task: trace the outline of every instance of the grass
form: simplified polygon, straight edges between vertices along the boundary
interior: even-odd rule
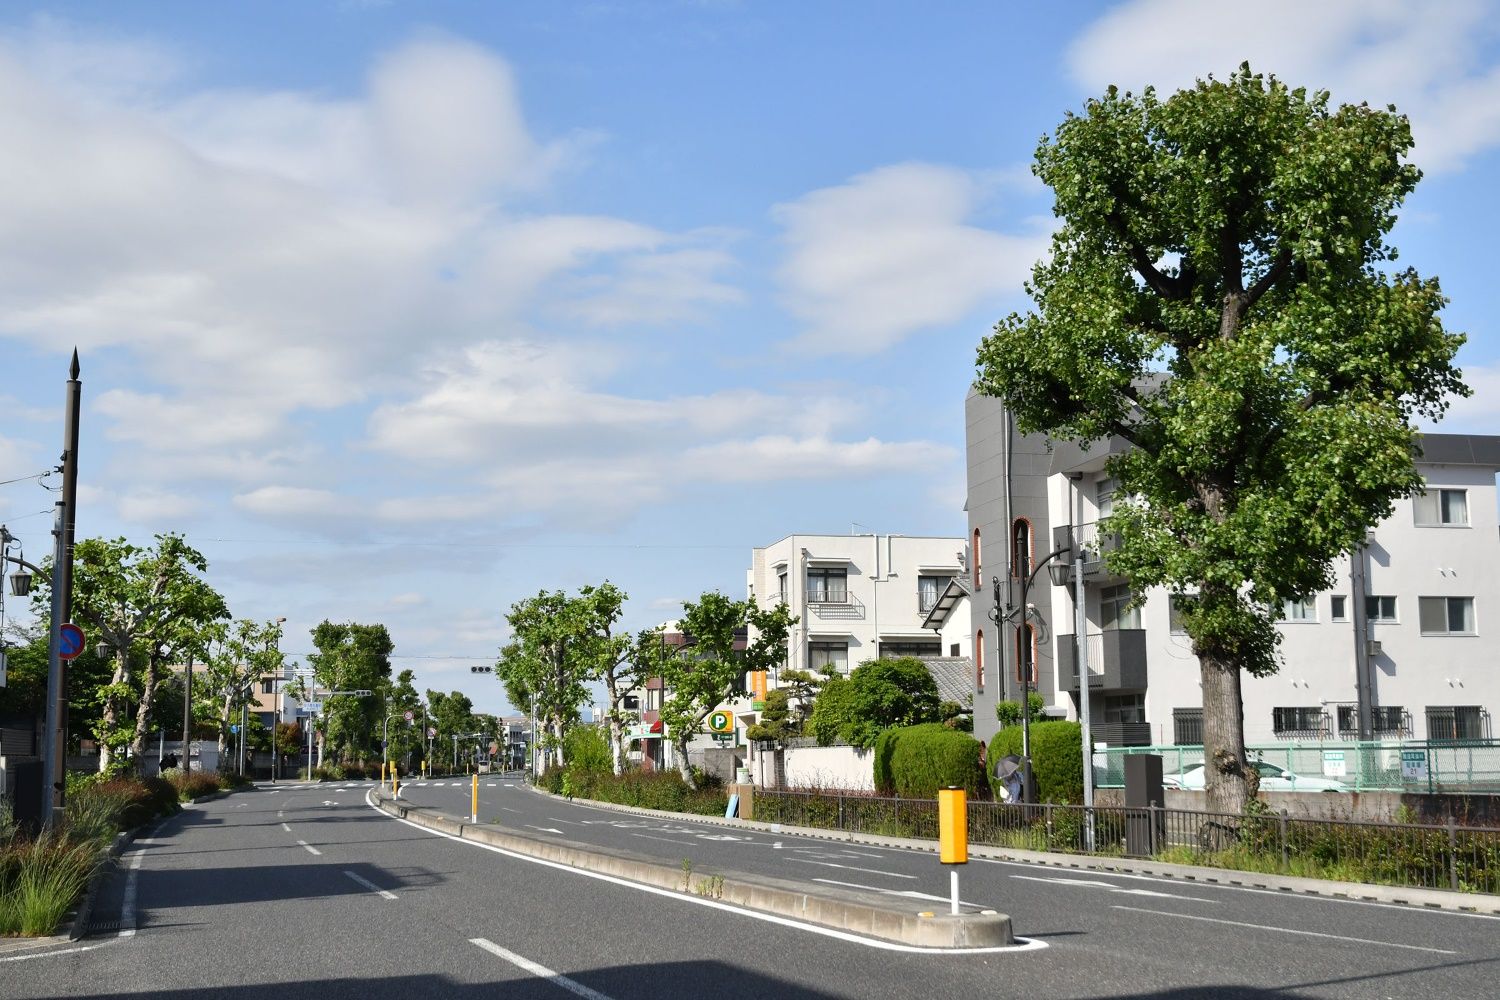
[[[68,831],[44,834],[33,840],[15,839],[0,849],[0,935],[46,936],[53,933],[81,894],[100,863],[98,844],[91,840],[75,840]]]

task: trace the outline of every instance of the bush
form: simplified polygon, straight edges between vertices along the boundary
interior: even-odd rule
[[[576,725],[568,730],[563,740],[563,754],[567,769],[576,779],[583,774],[613,773],[613,761],[608,738],[601,726],[591,725]]]
[[[898,736],[904,730],[897,728],[891,728],[881,733],[874,744],[873,763],[874,786],[878,794],[889,795],[895,793],[895,781],[891,762]]]
[[[727,807],[727,797],[719,780],[711,776],[700,774],[697,779],[700,783],[697,789],[690,788],[676,772],[651,772],[632,770],[618,776],[608,772],[568,776],[566,789],[570,795],[642,808],[710,815],[722,815]],[[561,769],[549,768],[538,782],[550,791],[561,792],[563,785]],[[548,786],[549,772],[557,771],[556,788]]]
[[[938,723],[930,723],[897,730],[891,741],[890,771],[896,793],[906,797],[933,798],[939,789],[956,786],[967,789],[972,796],[989,792],[984,769],[981,763],[981,744],[971,736]]]
[[[563,790],[563,784],[565,776],[565,768],[556,764],[549,764],[541,773],[537,779],[538,786],[554,794],[561,794]]]
[[[1019,701],[1005,700],[996,703],[996,710],[997,718],[1003,728],[1022,723],[1022,705]],[[1044,718],[1043,713],[1046,704],[1043,696],[1032,691],[1028,696],[1030,718],[1033,724]]]
[[[78,841],[59,831],[28,841],[13,841],[0,849],[0,935],[51,935],[85,888],[100,862],[97,846],[93,841]]]
[[[173,786],[180,801],[191,801],[199,797],[215,793],[229,786],[217,773],[171,769],[163,773],[164,778]]]
[[[1030,732],[1033,776],[1040,802],[1077,803],[1082,802],[1083,786],[1083,771],[1081,725],[1073,722],[1053,721],[1042,725],[1032,725]],[[988,758],[992,764],[1007,755],[1021,755],[1022,733],[1021,727],[1013,726],[1001,730],[991,741]]]

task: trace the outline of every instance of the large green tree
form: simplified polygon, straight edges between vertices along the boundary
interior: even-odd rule
[[[813,724],[820,741],[826,744],[836,740],[861,748],[872,747],[880,733],[889,728],[943,721],[937,684],[928,668],[916,657],[899,657],[866,661],[854,669],[847,679],[838,678],[827,682],[814,705]]]
[[[434,760],[453,761],[452,766],[458,766],[453,759],[456,749],[455,736],[464,736],[477,731],[471,698],[459,691],[446,693],[429,689],[426,693],[431,715],[432,725],[437,731],[434,749]]]
[[[385,717],[385,699],[381,695],[387,691],[391,672],[390,658],[394,645],[384,624],[336,623],[325,620],[311,631],[316,652],[308,657],[318,688],[329,691],[370,690],[377,693],[370,697],[336,696],[324,701],[324,740],[337,760],[348,760],[369,755],[378,743],[380,726]]]
[[[554,758],[561,764],[562,741],[567,727],[579,720],[581,707],[591,699],[587,684],[600,675],[600,646],[593,602],[583,598],[570,597],[562,591],[540,591],[537,596],[516,602],[507,616],[513,640],[504,647],[494,670],[504,683],[512,703],[521,709],[533,708],[540,730],[539,741],[544,753],[544,762]]]
[[[1106,561],[1143,590],[1162,585],[1175,597],[1201,667],[1209,806],[1238,813],[1257,788],[1243,748],[1242,670],[1261,676],[1278,668],[1276,613],[1284,600],[1302,598],[1332,585],[1331,561],[1361,544],[1368,528],[1390,514],[1395,500],[1421,487],[1413,462],[1415,417],[1441,415],[1451,394],[1467,394],[1452,361],[1464,338],[1445,331],[1437,315],[1444,302],[1437,280],[1396,268],[1387,235],[1420,174],[1404,158],[1413,145],[1408,120],[1391,109],[1329,104],[1327,93],[1309,93],[1242,68],[1225,81],[1207,80],[1164,99],[1110,90],[1041,141],[1033,171],[1053,190],[1059,226],[1029,285],[1036,311],[1003,319],[979,349],[978,389],[1004,400],[1021,430],[1083,442],[1118,436],[1133,446],[1110,463],[1124,500],[1102,527],[1121,539]]]
[[[663,662],[661,671],[667,695],[660,714],[675,747],[680,774],[689,785],[694,784],[688,761],[687,744],[701,729],[706,718],[720,704],[745,693],[746,673],[775,667],[784,660],[789,630],[796,620],[784,603],[763,610],[752,600],[735,601],[717,592],[707,592],[697,602],[685,602],[679,624],[688,644]]]

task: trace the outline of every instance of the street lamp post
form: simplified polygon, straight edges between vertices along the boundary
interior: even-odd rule
[[[1001,581],[998,576],[992,577],[993,601],[990,616],[997,626],[997,643],[1003,643],[1004,625],[1014,623],[1017,629],[1018,672],[1022,682],[1022,718],[1023,800],[1030,805],[1036,801],[1032,770],[1029,726],[1030,720],[1030,684],[1035,662],[1033,649],[1026,641],[1026,632],[1033,609],[1029,599],[1030,590],[1039,572],[1047,566],[1053,584],[1060,587],[1066,584],[1069,568],[1066,563],[1054,562],[1058,557],[1071,551],[1071,546],[1061,546],[1037,563],[1026,576],[1021,578],[1019,608],[1006,607],[1002,599]],[[1003,664],[1003,651],[996,659]],[[1024,648],[1026,654],[1023,659],[1021,652]]]
[[[272,677],[274,719],[271,731],[272,761],[272,770],[271,777],[272,783],[276,783],[279,766],[279,754],[278,737],[282,714],[282,691],[277,683],[282,679],[280,668]],[[268,651],[275,649],[280,660],[279,642],[281,631],[280,626],[288,619],[279,616],[275,621],[276,630],[268,642]]]

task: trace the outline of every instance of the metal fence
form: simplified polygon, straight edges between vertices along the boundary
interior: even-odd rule
[[[1389,791],[1413,793],[1500,793],[1500,742],[1490,740],[1453,742],[1426,741],[1366,742],[1320,740],[1247,746],[1247,755],[1253,760],[1264,761],[1289,773],[1294,791],[1297,778],[1331,779],[1348,791]],[[1094,753],[1096,787],[1124,787],[1125,757],[1136,754],[1155,754],[1163,757],[1163,775],[1169,782],[1204,762],[1203,746],[1169,745],[1161,746],[1110,747]]]
[[[967,805],[970,843],[1030,850],[1118,857],[1140,857],[1178,863],[1366,883],[1500,894],[1500,829],[1445,825],[1392,824],[1291,818],[1285,811],[1241,816],[1192,810],[1064,805],[1016,805],[974,800]],[[757,789],[754,806],[756,820],[882,835],[934,839],[939,835],[936,801],[806,791]]]

